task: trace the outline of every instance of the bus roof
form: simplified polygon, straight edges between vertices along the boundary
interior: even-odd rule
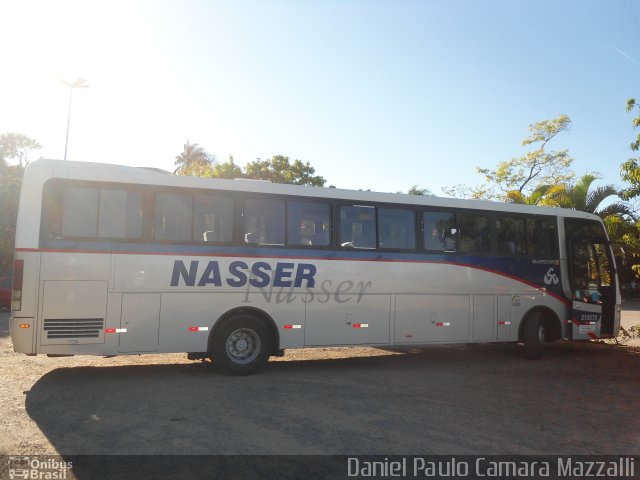
[[[204,178],[174,175],[160,170],[101,163],[40,159],[29,164],[25,173],[25,183],[39,182],[43,183],[50,178],[62,178],[80,180],[124,183],[142,185],[221,190],[332,199],[360,202],[390,203],[410,205],[472,209],[516,213],[540,214],[600,220],[598,216],[584,212],[556,207],[544,207],[482,200],[460,199],[441,197],[365,191],[261,182],[242,179],[230,180],[226,179]]]

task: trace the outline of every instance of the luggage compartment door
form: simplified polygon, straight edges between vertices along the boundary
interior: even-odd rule
[[[160,304],[161,294],[124,294],[122,298],[122,305],[121,328],[119,348],[119,353],[138,353],[157,352],[159,343],[159,330]]]

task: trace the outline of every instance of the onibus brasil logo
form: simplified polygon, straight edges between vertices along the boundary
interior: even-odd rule
[[[67,479],[67,472],[72,469],[72,462],[68,462],[54,458],[49,458],[38,456],[8,456],[9,477],[11,480],[18,479],[61,480]]]

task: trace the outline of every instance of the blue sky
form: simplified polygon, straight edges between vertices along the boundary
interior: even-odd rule
[[[330,183],[343,188],[402,191],[416,184],[440,195],[443,185],[482,183],[475,166],[488,167],[528,151],[520,145],[530,123],[567,113],[573,121],[572,131],[554,140],[549,148],[570,150],[576,173],[602,172],[603,182],[620,184],[619,165],[633,154],[627,147],[635,136],[624,102],[631,96],[640,97],[640,1],[235,1],[115,1],[105,2],[5,0],[0,5],[0,17],[7,19],[0,34],[0,132],[16,131],[37,139],[45,147],[34,156],[63,158],[68,94],[60,79],[86,78],[91,87],[74,93],[68,159],[174,169],[174,160],[188,138],[225,161],[232,154],[238,164],[279,154],[310,162]]]

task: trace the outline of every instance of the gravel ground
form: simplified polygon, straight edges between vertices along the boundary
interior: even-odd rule
[[[619,339],[629,345],[558,342],[549,347],[542,361],[523,360],[517,345],[471,345],[389,350],[364,347],[291,350],[253,377],[230,377],[219,374],[211,365],[187,360],[184,354],[134,356],[53,358],[15,354],[8,336],[8,313],[0,311],[0,454],[379,454],[552,454],[559,453],[630,454],[640,452],[640,421],[636,412],[640,393],[640,343],[637,338]],[[626,330],[640,322],[640,307],[627,303],[623,318]]]

